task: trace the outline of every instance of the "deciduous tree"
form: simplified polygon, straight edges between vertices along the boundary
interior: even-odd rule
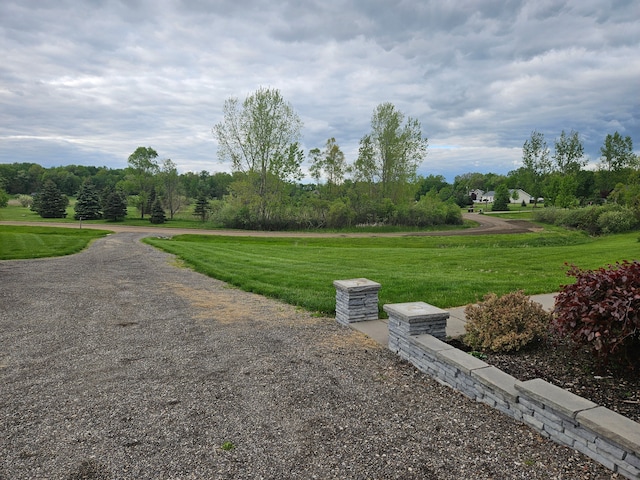
[[[156,179],[155,176],[159,171],[159,167],[156,160],[158,154],[152,147],[139,147],[128,157],[127,180],[125,183],[129,193],[137,195],[136,205],[140,212],[143,220],[145,213],[148,213],[150,206],[150,197],[155,186]]]
[[[9,196],[3,188],[0,188],[0,207],[7,207],[9,199]]]
[[[531,134],[530,138],[526,140],[523,146],[523,164],[522,171],[524,179],[526,191],[534,197],[534,203],[537,203],[537,199],[542,195],[543,191],[545,177],[552,171],[552,165],[549,156],[550,152],[545,139],[543,133],[534,130]]]
[[[505,184],[501,184],[496,188],[495,193],[494,201],[492,207],[492,211],[507,211],[510,200],[510,196],[508,188]]]
[[[623,137],[616,131],[613,135],[608,134],[605,139],[604,144],[601,148],[601,164],[607,171],[617,171],[624,168],[635,166],[637,160],[633,152],[633,143],[630,136]]]
[[[182,197],[180,193],[180,181],[176,165],[171,159],[165,159],[162,163],[160,171],[160,178],[163,191],[163,195],[164,203],[169,212],[170,219],[174,219],[174,214],[182,207]]]
[[[344,176],[347,171],[347,166],[344,154],[336,142],[334,137],[327,140],[324,150],[321,151],[317,148],[313,149],[308,153],[311,160],[310,174],[318,183],[323,175],[326,179],[328,187],[330,191],[337,185],[341,184],[344,180]]]
[[[559,138],[555,140],[553,159],[555,164],[555,169],[565,175],[575,175],[587,162],[584,156],[584,148],[580,140],[578,132],[572,131],[567,135],[563,129]]]
[[[374,111],[371,122],[371,132],[363,137],[360,141],[359,156],[355,163],[354,168],[356,179],[371,183],[379,181],[381,193],[380,198],[389,198],[396,202],[404,200],[407,184],[415,179],[417,169],[425,157],[428,143],[427,138],[422,136],[421,125],[418,120],[410,117],[404,123],[404,115],[391,103],[379,104]]]
[[[270,207],[277,207],[282,199],[280,193],[282,189],[280,183],[302,178],[301,166],[304,156],[299,144],[302,122],[291,106],[276,89],[262,88],[250,95],[240,104],[237,98],[229,98],[224,105],[224,120],[213,127],[213,133],[218,142],[218,154],[220,159],[231,161],[234,170],[246,173],[248,177],[256,181],[255,190],[260,200],[258,213],[264,227],[268,220]]]

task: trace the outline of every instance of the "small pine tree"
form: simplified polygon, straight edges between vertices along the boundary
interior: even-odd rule
[[[38,213],[43,218],[62,218],[66,217],[66,208],[69,202],[67,197],[61,193],[56,184],[52,180],[47,180],[44,185],[42,190],[37,196],[37,201],[34,201],[34,206],[31,208]]]
[[[209,212],[209,206],[207,198],[205,194],[200,194],[196,202],[194,211],[194,215],[200,218],[203,223],[207,219]]]
[[[150,222],[154,224],[161,224],[165,222],[166,218],[164,210],[161,202],[159,198],[156,198],[151,208]]]
[[[75,212],[74,217],[77,220],[81,219],[88,220],[98,219],[102,218],[102,208],[99,196],[95,186],[89,180],[81,185],[80,189],[77,195],[77,200],[74,208]]]
[[[496,188],[493,206],[492,207],[492,211],[507,211],[510,202],[510,198],[509,191],[506,185],[502,184]]]
[[[145,213],[151,213],[157,197],[156,191],[155,187],[152,186],[146,199],[146,203],[144,207],[143,216],[144,214]]]
[[[127,214],[127,208],[125,196],[122,192],[112,187],[105,188],[102,204],[104,218],[110,221],[116,221],[123,220]]]

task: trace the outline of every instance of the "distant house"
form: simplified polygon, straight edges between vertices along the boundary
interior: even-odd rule
[[[519,204],[524,201],[526,204],[533,203],[534,198],[522,189],[509,189],[510,203],[515,204]],[[475,197],[474,202],[479,203],[494,203],[495,191],[481,192],[483,191],[477,189],[470,192],[471,199]],[[516,199],[514,199],[514,192],[517,192]]]
[[[483,191],[479,189],[475,189],[469,192],[470,199],[471,198],[474,202],[479,202],[482,200],[480,200],[483,193]]]
[[[534,203],[534,198],[522,189],[514,189],[516,190],[511,189],[510,191],[509,189],[510,195],[510,202],[513,203],[522,203],[523,201],[527,204]],[[514,191],[518,194],[514,196],[518,197],[517,198],[516,200],[513,199],[514,195]]]

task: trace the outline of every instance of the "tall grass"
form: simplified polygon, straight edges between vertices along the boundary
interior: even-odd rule
[[[640,259],[640,245],[635,234],[618,235],[592,238],[580,233],[557,229],[539,233],[509,235],[437,237],[317,238],[274,238],[218,237],[194,235],[177,236],[170,239],[148,238],[146,242],[177,255],[199,272],[223,280],[246,290],[274,297],[310,310],[331,313],[335,311],[335,291],[332,285],[333,280],[364,277],[381,283],[380,304],[416,301],[423,301],[444,308],[466,304],[480,299],[488,292],[501,294],[520,289],[529,294],[553,292],[567,282],[565,262],[585,268],[594,268],[624,259]]]

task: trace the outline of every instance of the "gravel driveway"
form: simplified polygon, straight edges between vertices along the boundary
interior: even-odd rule
[[[334,319],[315,317],[292,306],[241,291],[177,265],[173,257],[138,242],[143,233],[117,233],[97,241],[81,254],[52,259],[0,262],[0,479],[237,479],[336,478],[461,479],[612,478],[612,473],[573,450],[555,445],[524,426],[429,379],[358,332],[337,325]]]

